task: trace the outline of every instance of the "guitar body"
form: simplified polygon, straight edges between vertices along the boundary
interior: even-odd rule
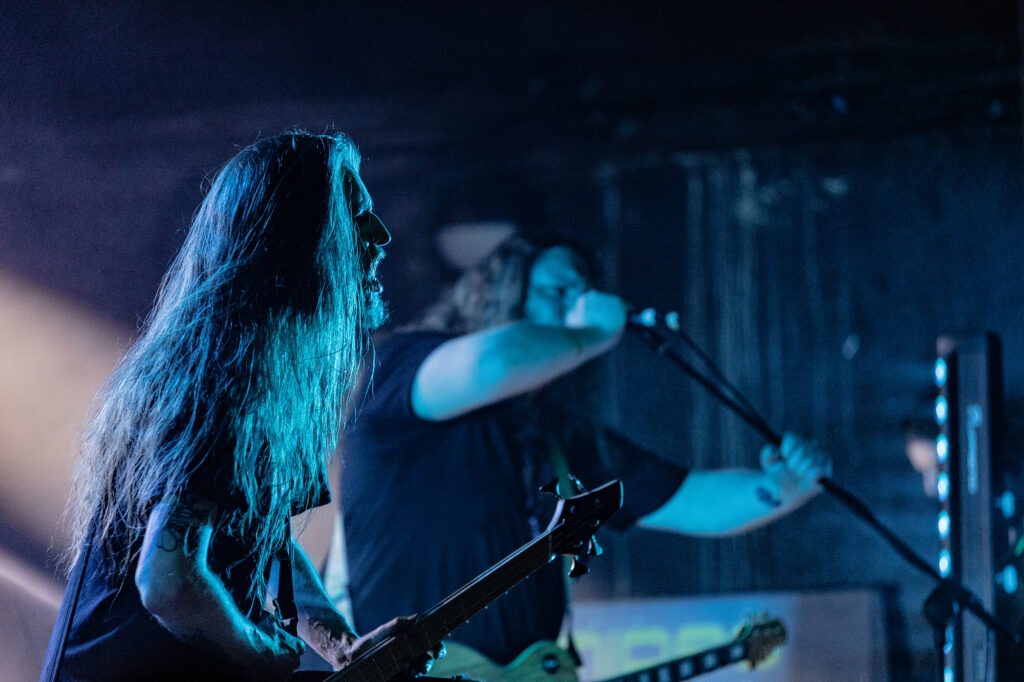
[[[571,655],[564,649],[549,641],[538,642],[525,649],[519,656],[506,666],[500,666],[470,647],[446,640],[446,655],[434,663],[429,674],[436,677],[447,677],[462,675],[481,682],[577,682],[576,665]]]

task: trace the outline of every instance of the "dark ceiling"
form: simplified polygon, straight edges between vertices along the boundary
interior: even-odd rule
[[[135,3],[4,2],[0,12],[0,265],[122,320],[136,321],[143,311],[198,199],[203,176],[229,155],[233,146],[289,126],[336,127],[352,134],[362,149],[372,190],[393,206],[411,196],[469,195],[470,213],[484,204],[520,203],[522,178],[553,179],[591,169],[599,159],[672,150],[730,149],[752,145],[794,144],[854,136],[869,137],[945,125],[960,118],[1018,116],[1018,10],[1015,0],[873,2],[569,1],[469,2],[166,2]],[[402,215],[403,228],[417,231],[432,220]]]
[[[519,100],[538,109],[564,110],[568,103],[641,113],[666,106],[722,104],[828,93],[855,97],[858,92],[904,86],[962,88],[965,81],[1012,79],[1017,69],[1017,7],[1012,0],[968,2],[723,2],[690,0],[686,2],[476,2],[380,0],[376,2],[302,3],[5,3],[0,31],[5,66],[0,80],[9,115],[47,116],[67,122],[112,121],[279,100],[397,97],[423,106],[452,92],[467,91]]]

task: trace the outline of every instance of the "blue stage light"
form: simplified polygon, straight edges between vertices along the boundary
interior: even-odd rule
[[[944,549],[939,552],[938,567],[939,571],[942,577],[947,577],[950,575],[952,567],[951,562],[951,555],[949,549]]]
[[[949,536],[951,525],[951,520],[948,511],[943,510],[939,514],[937,520],[938,535],[941,540],[946,540]]]
[[[997,506],[1000,510],[1004,518],[1008,520],[1012,518],[1016,511],[1016,499],[1014,493],[1009,490],[1005,490],[998,498]]]
[[[1019,575],[1017,569],[1013,564],[1009,564],[1002,569],[997,575],[997,581],[1002,587],[1005,593],[1012,594],[1018,590],[1019,586]]]

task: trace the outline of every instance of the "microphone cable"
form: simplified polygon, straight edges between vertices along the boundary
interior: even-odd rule
[[[673,362],[719,400],[759,432],[774,446],[778,447],[782,441],[781,436],[772,428],[768,422],[734,385],[729,381],[711,358],[682,328],[678,321],[678,313],[670,312],[663,316],[663,322],[701,361],[706,369],[706,373],[701,371],[691,363],[674,351],[665,337],[656,331],[657,313],[650,307],[635,315],[631,315],[627,323],[627,330],[634,332],[657,354]]]

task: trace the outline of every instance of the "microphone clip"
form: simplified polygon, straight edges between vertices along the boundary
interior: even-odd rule
[[[649,307],[630,314],[628,318],[628,322],[633,325],[649,329],[656,327],[660,321],[669,331],[678,332],[681,330],[681,324],[679,312],[671,311],[663,313],[654,308]]]

